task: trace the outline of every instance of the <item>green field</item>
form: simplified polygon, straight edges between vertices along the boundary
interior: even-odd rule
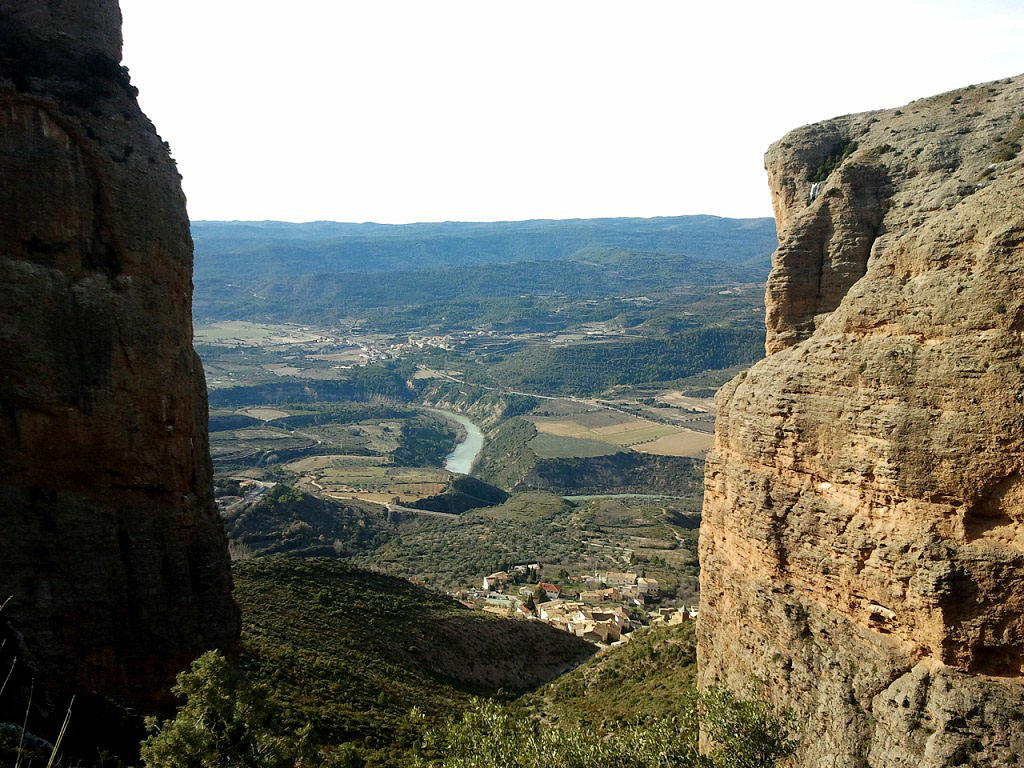
[[[342,469],[348,467],[365,467],[378,466],[386,462],[386,457],[380,456],[366,456],[346,454],[328,454],[309,457],[285,464],[283,469],[297,474],[314,472],[327,469]]]
[[[440,466],[459,438],[449,420],[418,407],[376,403],[328,403],[297,406],[265,403],[234,408],[219,407],[210,411],[210,445],[219,480],[226,480],[234,476],[285,482],[305,491],[333,498],[362,498],[385,504],[397,499],[402,503],[415,502],[444,492],[452,476]]]
[[[443,492],[451,476],[446,470],[440,469],[358,465],[336,466],[302,475],[302,487],[333,498],[365,498],[383,502],[396,498],[405,503],[436,495]]]
[[[210,451],[215,465],[236,466],[251,466],[271,461],[275,462],[302,455],[317,450],[318,444],[315,438],[290,433],[285,430],[266,428],[261,427],[213,432],[210,436]]]
[[[687,433],[676,426],[630,415],[621,411],[603,408],[596,408],[553,417],[534,417],[533,421],[540,435],[576,439],[589,442],[603,442],[617,449],[626,449],[630,447],[642,448],[644,444],[675,437]],[[554,456],[542,456],[547,458],[595,455],[603,455],[595,453],[583,453],[575,454],[564,452],[572,449],[568,443]],[[667,455],[672,455],[670,440]],[[582,445],[580,450],[587,450]],[[547,444],[542,440],[541,445]]]

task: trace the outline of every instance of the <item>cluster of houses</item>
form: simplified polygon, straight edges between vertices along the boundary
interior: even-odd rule
[[[556,599],[536,606],[536,619],[591,642],[608,645],[619,641],[623,635],[634,627],[629,616],[621,606],[597,607],[578,601]]]
[[[639,577],[635,573],[621,572],[606,572],[608,573],[581,577],[581,581],[588,589],[580,592],[580,598],[584,600],[598,600],[631,601],[637,605],[643,605],[647,602],[658,599],[660,587],[657,580]]]
[[[577,582],[582,589],[578,591],[554,583],[539,581],[541,568],[538,563],[511,566],[509,570],[496,572],[483,577],[482,590],[471,590],[457,595],[467,606],[478,607],[501,616],[540,621],[595,643],[607,645],[627,639],[626,633],[641,623],[658,624],[678,624],[688,618],[696,618],[696,608],[662,606],[652,611],[634,612],[634,608],[645,608],[659,601],[660,594],[657,580],[626,572],[609,572],[580,576]]]

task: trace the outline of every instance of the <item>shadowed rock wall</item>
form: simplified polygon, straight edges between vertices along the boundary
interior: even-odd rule
[[[15,654],[18,689],[6,692],[0,706],[23,709],[30,678],[35,678],[34,704],[41,714],[63,713],[70,693],[89,693],[148,711],[167,706],[173,676],[206,648],[236,649],[239,628],[223,531],[212,498],[204,377],[191,339],[192,245],[179,176],[163,142],[138,107],[120,60],[120,12],[114,0],[0,0],[0,365],[0,601],[12,597],[0,615],[3,673]]]
[[[759,678],[776,702],[793,710],[802,729],[800,766],[883,767],[1021,764],[1024,759],[1024,183],[1024,78],[1013,78],[916,101],[900,109],[848,116],[795,130],[767,150],[766,162],[780,239],[767,289],[767,358],[721,390],[715,447],[708,460],[701,542],[701,605],[698,632],[701,683],[741,687]]]

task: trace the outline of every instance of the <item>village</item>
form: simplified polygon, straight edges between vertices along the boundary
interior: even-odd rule
[[[632,631],[645,626],[674,625],[695,619],[698,614],[696,606],[671,605],[663,604],[657,580],[633,573],[612,571],[580,575],[576,581],[565,586],[541,580],[541,566],[537,563],[515,565],[482,578],[482,588],[456,592],[452,595],[466,606],[509,618],[542,622],[601,646],[608,646],[627,642]],[[564,582],[570,575],[563,569],[560,574]]]

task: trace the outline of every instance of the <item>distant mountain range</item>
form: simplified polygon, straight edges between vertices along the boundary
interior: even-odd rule
[[[209,278],[235,279],[241,273],[251,277],[340,272],[370,272],[526,261],[541,261],[585,258],[587,254],[621,250],[670,254],[737,263],[754,262],[767,268],[768,258],[776,245],[774,221],[770,218],[734,219],[698,215],[677,217],[582,219],[476,223],[454,222],[393,225],[369,223],[314,222],[308,223],[194,221],[191,226],[196,249],[195,275],[197,283]]]
[[[330,323],[339,317],[370,312],[379,324],[398,329],[444,315],[453,324],[489,323],[488,313],[508,317],[522,313],[531,318],[541,317],[541,307],[523,305],[532,297],[561,296],[572,301],[605,299],[622,293],[649,294],[684,286],[705,286],[763,282],[777,241],[773,219],[728,219],[711,216],[554,220],[483,223],[456,222],[395,225],[318,222],[299,224],[276,222],[192,222],[195,245],[195,318],[202,320],[233,319]],[[510,305],[495,305],[493,299],[511,301]],[[389,272],[387,281],[373,276]]]

